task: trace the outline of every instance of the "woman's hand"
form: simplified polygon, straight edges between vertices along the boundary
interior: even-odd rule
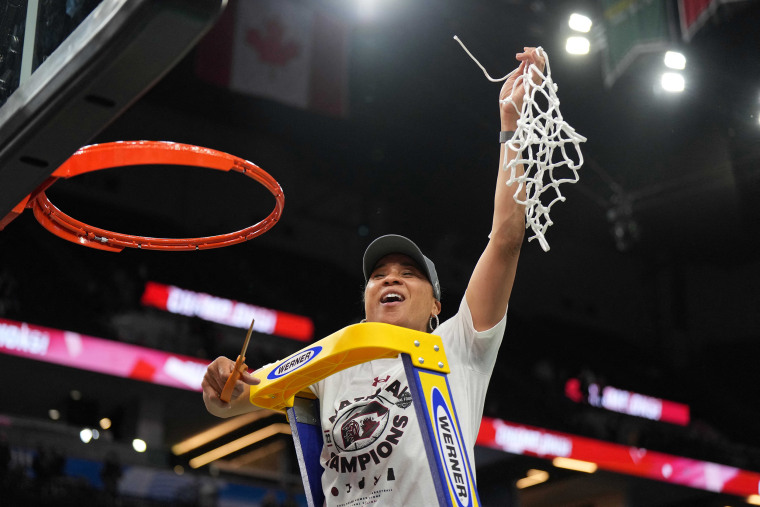
[[[502,130],[510,130],[514,131],[517,127],[516,123],[520,116],[525,92],[525,86],[530,86],[530,82],[527,83],[523,76],[525,71],[530,65],[534,65],[543,73],[545,66],[545,60],[543,53],[539,54],[537,48],[530,47],[526,47],[522,53],[517,53],[516,58],[520,63],[518,67],[505,82],[502,87],[499,95],[500,113],[502,126]],[[534,70],[531,75],[531,82],[539,84],[542,78],[540,74]]]
[[[218,357],[208,367],[201,384],[203,393],[204,404],[209,412],[220,417],[226,417],[257,409],[247,399],[248,389],[250,385],[256,385],[260,383],[259,379],[254,377],[247,372],[242,372],[236,383],[229,403],[223,402],[220,398],[221,393],[228,378],[234,370],[235,362],[226,357]],[[250,405],[249,409],[245,404]]]

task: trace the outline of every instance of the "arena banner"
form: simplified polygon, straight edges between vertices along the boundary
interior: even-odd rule
[[[231,1],[218,23],[198,45],[196,71],[202,79],[238,92],[273,100],[300,108],[340,117],[346,115],[348,105],[347,92],[349,24],[335,15],[335,11],[326,9],[317,3],[292,0]]]
[[[546,459],[565,458],[596,464],[600,469],[622,474],[646,478],[708,491],[747,497],[757,496],[760,485],[760,473],[744,470],[730,466],[662,453],[642,448],[606,442],[590,438],[572,435],[492,418],[484,417],[475,444],[515,454],[533,456]]]
[[[644,53],[665,49],[670,40],[671,26],[666,2],[662,0],[599,0],[603,13],[603,21],[606,44],[603,61],[604,81],[606,86],[611,87],[638,56]]]
[[[201,391],[201,382],[208,364],[205,360],[114,341],[88,336],[73,332],[54,329],[0,318],[0,353],[26,358],[119,377],[133,379],[188,390]]]
[[[305,342],[313,339],[314,325],[310,318],[281,311],[262,307],[207,294],[149,281],[146,285],[141,300],[142,304],[172,313],[201,319],[247,330],[251,322],[255,319],[253,330],[260,333],[279,336]]]
[[[678,0],[678,10],[682,39],[689,42],[694,36],[706,23],[714,14],[721,4],[738,0]]]
[[[565,385],[565,394],[568,398],[577,403],[586,403],[592,406],[637,417],[684,426],[688,425],[690,421],[690,409],[688,405],[621,389],[608,385],[602,385],[595,383],[589,383],[585,385],[579,378],[569,378]]]

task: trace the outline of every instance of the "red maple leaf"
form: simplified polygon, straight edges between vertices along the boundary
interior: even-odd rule
[[[259,55],[262,61],[272,65],[283,66],[296,57],[301,53],[301,47],[295,40],[285,40],[285,29],[283,24],[277,18],[273,18],[266,21],[265,28],[263,33],[258,29],[253,28],[246,30],[246,41]]]

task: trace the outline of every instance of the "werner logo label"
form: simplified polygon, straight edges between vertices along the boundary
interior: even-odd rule
[[[322,350],[322,346],[315,346],[298,353],[298,354],[283,361],[267,375],[267,378],[271,380],[277,379],[289,374],[304,366],[314,359]]]
[[[435,427],[441,460],[451,488],[454,492],[459,506],[467,506],[472,505],[472,494],[465,455],[462,443],[455,429],[453,418],[443,395],[437,388],[433,387],[431,393],[432,415],[435,419]]]

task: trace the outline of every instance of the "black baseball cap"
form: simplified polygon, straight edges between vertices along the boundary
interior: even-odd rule
[[[404,236],[391,234],[379,237],[372,242],[365,251],[363,259],[363,270],[366,283],[375,267],[381,258],[387,255],[395,253],[406,255],[415,261],[432,285],[435,298],[440,301],[441,297],[441,291],[440,284],[434,263],[430,259],[424,255],[416,244]]]

